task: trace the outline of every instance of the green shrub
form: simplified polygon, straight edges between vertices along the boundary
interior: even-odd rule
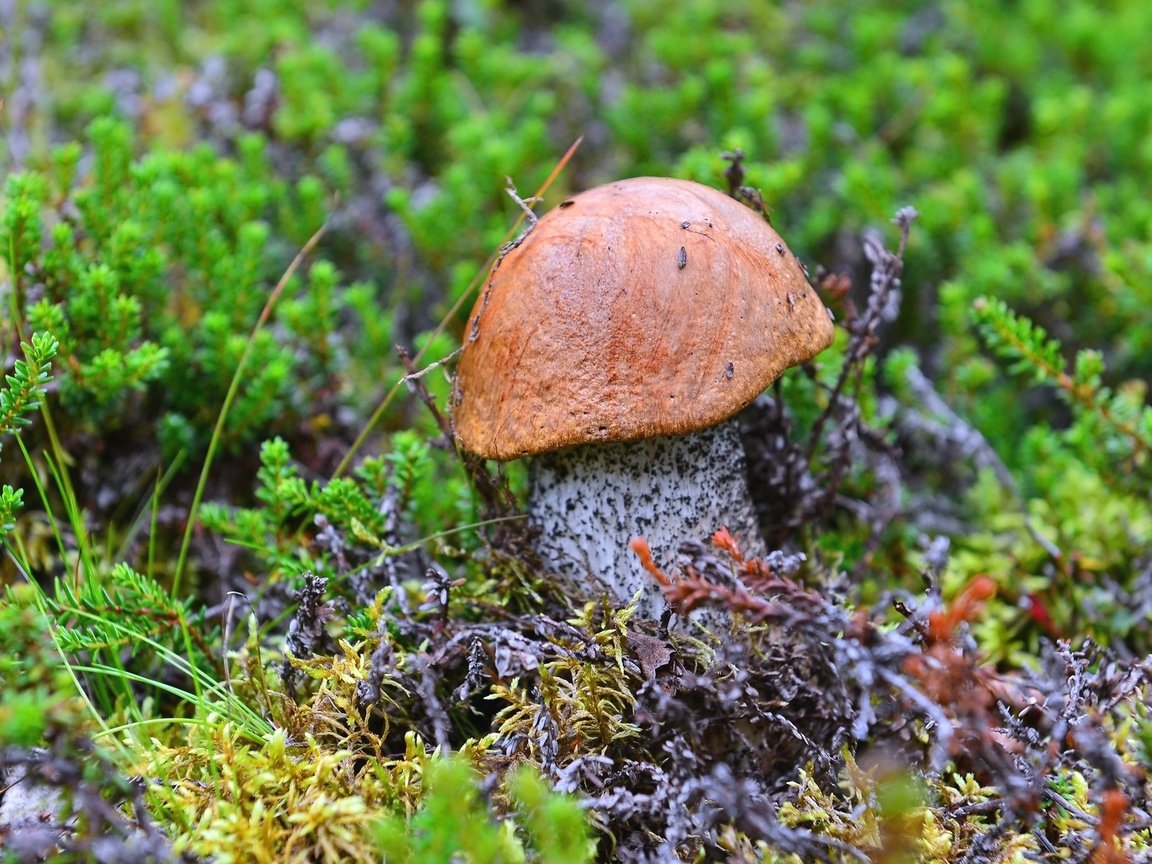
[[[222,159],[204,147],[185,153],[156,148],[138,158],[128,125],[102,118],[91,125],[92,168],[85,178],[75,179],[82,148],[71,144],[57,151],[53,170],[12,175],[5,188],[3,243],[17,286],[17,311],[31,327],[52,333],[59,342],[59,400],[65,428],[104,434],[117,431],[160,438],[169,459],[181,448],[201,452],[247,341],[293,251],[291,243],[321,227],[322,209],[309,226],[292,213],[305,193],[272,175],[262,142],[254,137],[243,140],[239,159]],[[276,429],[288,429],[321,408],[315,394],[336,379],[342,357],[337,329],[345,287],[334,267],[320,260],[290,286],[283,308],[272,312],[271,325],[255,335],[249,366],[224,433],[224,444],[233,450]]]

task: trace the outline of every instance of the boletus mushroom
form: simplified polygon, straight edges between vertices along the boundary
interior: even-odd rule
[[[459,442],[467,451],[499,461],[530,457],[529,518],[539,529],[538,551],[557,572],[596,580],[624,603],[643,587],[640,613],[654,617],[664,608],[661,593],[628,546],[633,537],[644,536],[658,563],[671,564],[683,539],[705,538],[725,526],[752,552],[764,551],[745,474],[744,452],[735,415],[791,366],[807,361],[833,341],[831,317],[782,239],[759,214],[716,189],[683,180],[641,177],[600,186],[561,202],[498,261],[471,313],[455,380],[454,421]]]

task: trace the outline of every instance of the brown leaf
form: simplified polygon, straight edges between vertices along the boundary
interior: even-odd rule
[[[667,663],[672,658],[672,651],[665,641],[656,637],[640,633],[629,633],[627,639],[629,646],[635,654],[647,679],[654,679],[656,670]]]

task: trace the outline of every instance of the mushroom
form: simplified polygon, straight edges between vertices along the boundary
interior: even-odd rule
[[[465,450],[496,461],[529,457],[529,518],[539,529],[538,552],[559,573],[596,580],[622,603],[643,589],[639,612],[654,617],[664,608],[661,593],[628,546],[633,537],[644,536],[658,561],[671,562],[684,538],[705,538],[724,525],[753,553],[764,551],[745,473],[745,457],[735,415],[791,366],[807,361],[833,341],[833,324],[796,258],[762,216],[715,189],[689,181],[643,177],[606,184],[567,199],[546,215],[497,262],[472,312],[457,372],[453,416],[459,442]]]

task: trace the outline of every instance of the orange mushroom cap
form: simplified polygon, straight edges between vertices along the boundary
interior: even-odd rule
[[[455,427],[463,448],[486,458],[509,460],[574,445],[683,434],[714,425],[744,408],[788,367],[804,362],[832,343],[834,330],[829,314],[783,240],[759,214],[717,190],[690,181],[642,177],[610,183],[572,197],[541,218],[525,238],[498,261],[472,311],[457,372]]]

